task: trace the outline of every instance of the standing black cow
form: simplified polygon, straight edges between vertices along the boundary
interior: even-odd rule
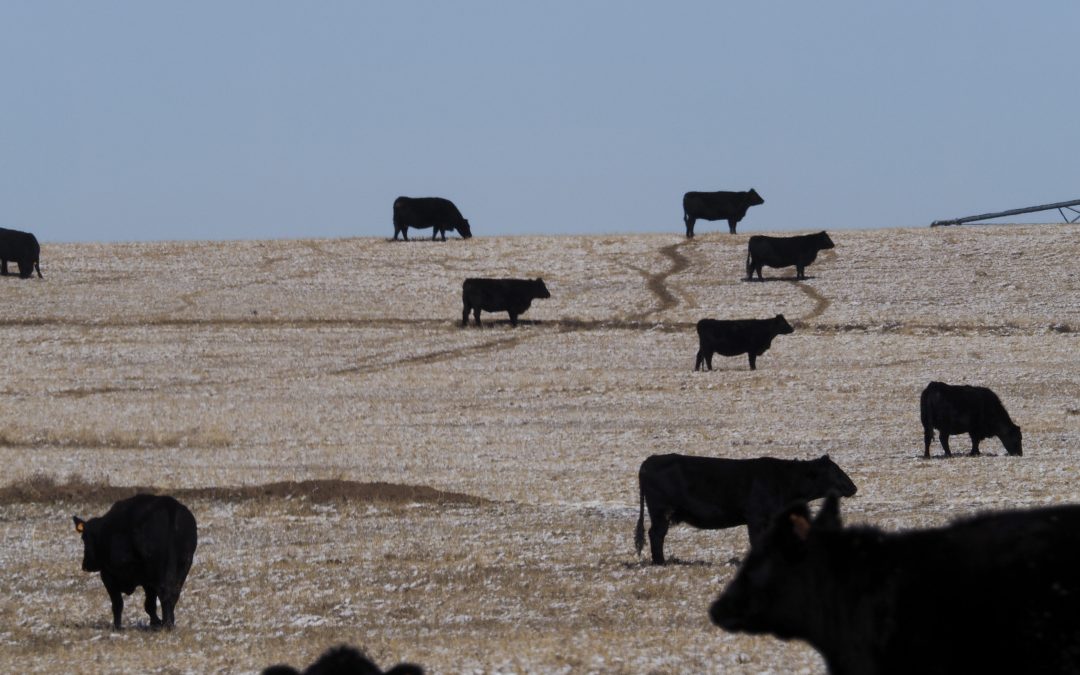
[[[794,501],[816,499],[834,491],[848,498],[858,490],[847,474],[826,455],[814,460],[787,460],[765,457],[754,459],[727,459],[668,454],[649,456],[639,468],[640,507],[635,534],[635,545],[639,556],[644,544],[644,510],[648,508],[650,520],[649,539],[653,564],[664,564],[663,542],[670,524],[684,522],[699,529],[720,529],[746,525],[751,543],[764,531],[773,515]]]
[[[384,672],[363,654],[354,648],[343,645],[326,651],[321,657],[302,672],[290,666],[284,665],[271,666],[263,671],[261,675],[424,675],[423,669],[419,666],[409,663],[401,663]]]
[[[195,519],[189,509],[172,497],[139,494],[115,503],[105,515],[85,521],[78,517],[74,517],[76,531],[81,533],[84,546],[83,571],[99,572],[111,600],[114,628],[120,630],[124,594],[130,595],[140,585],[145,591],[145,609],[149,616],[151,626],[172,628],[175,624],[174,610],[192,563],[197,543],[197,528]],[[160,598],[163,618],[157,616],[156,602]]]
[[[749,239],[746,266],[746,279],[751,281],[756,270],[758,280],[762,280],[762,266],[778,268],[796,265],[797,279],[805,279],[804,269],[814,262],[819,251],[834,248],[834,243],[826,232],[822,231],[814,234],[785,237],[774,237],[762,235],[754,235]]]
[[[38,277],[42,278],[39,265],[40,246],[35,236],[31,233],[8,229],[0,228],[0,275],[8,276],[8,261],[15,262],[19,268],[19,276],[24,279],[31,277],[32,273],[36,270]]]
[[[869,527],[842,528],[837,498],[830,497],[812,524],[806,505],[797,505],[777,515],[764,535],[755,543],[733,579],[710,608],[711,621],[729,631],[805,640],[823,655],[830,673],[876,674],[947,673],[1080,673],[1080,537],[1080,506],[1064,506],[983,514],[941,528],[892,533]]]
[[[503,279],[469,278],[464,281],[462,295],[463,302],[462,327],[467,326],[470,312],[474,314],[476,326],[481,326],[480,314],[481,310],[489,312],[507,311],[512,326],[517,326],[517,317],[530,308],[533,299],[546,299],[552,297],[541,278],[531,279]]]
[[[924,432],[924,457],[929,457],[934,427],[939,430],[940,440],[946,456],[951,456],[948,440],[949,435],[968,433],[972,441],[971,455],[980,455],[978,447],[982,439],[998,436],[1009,455],[1022,456],[1022,436],[1020,427],[1014,424],[997,395],[988,388],[965,385],[951,385],[936,381],[930,383],[923,391],[920,398],[920,414]]]
[[[456,230],[462,238],[466,239],[472,236],[470,225],[457,208],[450,200],[436,197],[414,198],[402,196],[396,199],[393,206],[394,240],[401,234],[404,240],[408,241],[407,231],[408,227],[419,228],[433,228],[433,242],[440,233],[443,241],[447,240],[444,233],[448,230]]]
[[[765,200],[753,189],[745,191],[686,192],[683,199],[684,221],[686,228],[686,236],[691,239],[694,235],[694,225],[697,219],[712,221],[728,220],[730,233],[736,234],[736,224],[744,218],[749,207],[763,204]]]
[[[750,319],[728,320],[703,319],[698,322],[696,327],[699,338],[699,349],[697,353],[694,370],[699,371],[703,365],[712,371],[712,357],[715,352],[725,356],[734,356],[745,353],[749,356],[750,370],[756,370],[756,358],[768,350],[773,339],[779,334],[792,334],[794,330],[781,313],[770,319]]]

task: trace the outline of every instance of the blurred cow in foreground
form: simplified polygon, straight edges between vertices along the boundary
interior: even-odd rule
[[[766,528],[772,515],[794,501],[820,498],[833,491],[847,497],[855,495],[857,488],[847,474],[826,455],[814,460],[787,460],[765,457],[753,459],[730,459],[669,454],[649,456],[641,465],[639,471],[639,518],[635,532],[635,547],[640,556],[644,543],[644,513],[647,506],[651,523],[648,533],[653,564],[665,564],[663,545],[669,524],[683,522],[700,529],[720,529],[746,525],[751,543]]]
[[[1079,673],[1080,661],[1080,505],[982,514],[940,528],[889,533],[872,527],[842,528],[837,497],[830,496],[813,523],[805,504],[793,506],[776,516],[768,530],[752,547],[736,575],[709,609],[712,621],[724,630],[805,640],[822,654],[830,673],[878,674],[1033,673]]]
[[[81,534],[84,545],[83,571],[99,572],[111,600],[114,628],[120,630],[124,594],[130,595],[140,585],[146,594],[144,608],[149,616],[151,627],[172,628],[175,624],[174,610],[192,563],[197,543],[197,528],[195,519],[189,509],[172,497],[139,494],[115,503],[105,515],[85,520],[74,516],[75,530]],[[162,617],[157,616],[157,599],[161,601]]]
[[[924,432],[924,457],[929,457],[934,427],[939,430],[940,441],[946,456],[951,456],[948,440],[949,435],[968,433],[972,442],[971,455],[979,455],[979,444],[982,439],[998,436],[1009,455],[1022,456],[1022,436],[1020,427],[1013,422],[997,395],[988,388],[965,385],[950,385],[940,382],[931,382],[923,391],[920,398],[920,414]]]
[[[315,662],[302,672],[290,666],[284,665],[271,666],[263,671],[261,675],[424,675],[423,668],[409,663],[401,663],[384,672],[363,654],[354,648],[343,645],[328,650]]]

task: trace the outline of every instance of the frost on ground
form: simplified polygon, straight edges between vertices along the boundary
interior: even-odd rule
[[[843,507],[847,520],[890,528],[937,525],[980,509],[1080,501],[1080,337],[1080,243],[1074,225],[835,231],[836,246],[808,269],[809,281],[794,282],[794,269],[765,270],[768,283],[744,282],[746,235],[523,237],[393,243],[381,239],[44,246],[42,280],[0,279],[5,299],[0,410],[0,534],[0,669],[27,672],[254,672],[272,662],[308,663],[329,645],[345,641],[366,648],[378,662],[417,661],[433,672],[821,672],[820,658],[804,644],[727,634],[709,625],[705,608],[731,576],[747,542],[744,528],[710,533],[673,528],[666,549],[680,563],[656,570],[633,555],[637,465],[651,453],[678,452],[731,457],[833,457],[861,488]],[[100,514],[126,485],[183,493],[200,523],[200,547],[170,635],[147,631],[140,590],[126,602],[124,633],[110,633],[108,601],[100,580],[79,570],[81,550],[70,516]],[[932,379],[992,387],[1024,431],[1024,458],[1007,457],[996,439],[983,444],[987,457],[923,460],[918,393]],[[767,317],[782,312],[796,327],[748,370],[746,358],[717,358],[715,372],[693,373],[697,319]],[[461,328],[460,281],[469,276],[543,276],[553,298],[535,302],[516,330],[501,317],[484,329]]]

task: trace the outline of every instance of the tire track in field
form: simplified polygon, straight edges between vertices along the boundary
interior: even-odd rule
[[[491,353],[513,348],[537,335],[516,335],[514,336],[455,348],[439,350],[392,360],[373,363],[367,363],[331,371],[327,374],[333,375],[368,374],[394,369],[398,367],[422,364],[433,364],[473,355]]]

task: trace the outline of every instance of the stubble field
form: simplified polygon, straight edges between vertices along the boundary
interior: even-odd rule
[[[814,458],[827,453],[855,480],[860,492],[841,506],[848,521],[892,529],[938,525],[978,510],[1080,501],[1080,242],[1075,225],[833,231],[836,244],[796,283],[793,269],[765,270],[769,283],[743,282],[747,234],[525,237],[396,243],[381,239],[45,245],[41,281],[1,277],[0,358],[0,670],[11,672],[246,673],[283,661],[304,665],[335,643],[358,644],[383,665],[410,659],[434,673],[619,673],[822,672],[820,657],[805,644],[728,634],[708,623],[707,606],[733,574],[746,546],[745,528],[707,532],[675,527],[665,547],[675,564],[653,568],[633,552],[638,466],[649,454],[672,452],[728,457]],[[140,590],[126,600],[124,632],[111,632],[108,598],[97,576],[80,572],[81,546],[70,516],[99,515],[135,485],[174,494],[190,506],[199,523],[199,546],[171,634],[148,631]],[[995,438],[983,443],[984,457],[923,460],[917,395],[931,379],[994,388],[1024,433],[1024,457],[1007,457]],[[766,318],[781,312],[796,326],[749,370],[746,359],[716,357],[714,372],[692,373],[699,318]],[[553,298],[535,302],[518,328],[485,313],[483,329],[461,328],[460,282],[468,276],[543,276]]]

